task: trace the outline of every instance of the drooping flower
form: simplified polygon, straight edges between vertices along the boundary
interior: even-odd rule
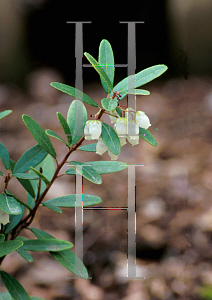
[[[127,119],[125,118],[119,117],[114,125],[114,128],[119,138],[120,137],[126,137],[127,133]]]
[[[129,121],[128,122],[128,136],[133,139],[137,139],[137,137],[139,133],[139,128],[138,124],[136,124],[135,120],[131,120]]]
[[[135,138],[133,138],[129,136],[130,137],[127,137],[128,142],[132,144],[132,146],[139,144],[139,135]]]
[[[4,225],[10,222],[9,219],[9,214],[5,213],[4,211],[0,210],[0,224],[3,224]]]
[[[101,137],[98,139],[98,141],[96,147],[96,154],[102,155],[102,154],[106,152],[108,148],[107,147]]]
[[[99,139],[100,136],[102,131],[102,124],[100,120],[88,120],[85,125],[84,131],[85,137],[85,139],[88,140]]]
[[[139,126],[140,127],[146,129],[147,129],[151,126],[150,121],[149,119],[143,111],[137,111],[136,114],[136,121]]]
[[[118,155],[113,154],[108,148],[108,153],[111,158],[111,160],[117,160],[118,159]]]

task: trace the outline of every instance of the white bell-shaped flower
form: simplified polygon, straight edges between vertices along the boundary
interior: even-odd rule
[[[136,121],[139,126],[140,127],[146,129],[147,129],[151,126],[150,121],[149,119],[143,111],[137,111],[136,114]]]
[[[121,147],[125,145],[126,143],[127,145],[126,138],[125,137],[119,137]]]
[[[135,118],[135,110],[133,108],[129,107],[126,109],[125,116],[127,120],[128,121],[136,119]]]
[[[120,137],[126,137],[127,133],[127,119],[125,118],[119,117],[116,122],[114,126],[116,132],[119,138]]]
[[[90,140],[99,139],[100,136],[102,131],[102,124],[100,120],[91,120],[87,121],[84,129],[85,139]]]
[[[101,137],[98,139],[98,141],[96,147],[96,154],[102,155],[102,154],[106,152],[108,148],[107,147]]]
[[[114,116],[109,115],[111,122],[112,123],[116,123],[117,119],[118,116],[119,118],[119,116],[115,109],[112,111],[110,111],[108,112]],[[116,115],[117,117],[115,117]]]
[[[138,124],[136,124],[135,120],[130,120],[128,123],[128,136],[132,139],[137,139],[137,137],[139,133],[139,128]]]
[[[5,213],[4,211],[0,210],[0,224],[3,224],[4,225],[10,222],[9,219],[9,214]]]
[[[132,144],[132,146],[139,144],[139,136],[135,137],[137,138],[127,137],[128,142]]]
[[[111,158],[111,160],[117,160],[118,159],[118,155],[113,154],[108,148],[108,153]]]

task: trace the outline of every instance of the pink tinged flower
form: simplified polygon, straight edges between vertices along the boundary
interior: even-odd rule
[[[4,211],[0,210],[0,223],[4,225],[10,222],[9,219],[9,214],[5,213]]]
[[[99,139],[100,136],[102,131],[102,124],[100,120],[90,120],[86,122],[85,129],[84,128],[85,139],[89,140],[98,139]]]
[[[127,133],[127,119],[125,118],[119,117],[116,122],[114,126],[116,132],[119,138],[120,137],[126,137]]]
[[[98,141],[96,147],[96,154],[102,155],[102,154],[106,152],[108,148],[107,147],[101,137],[98,139]]]
[[[139,126],[140,127],[146,129],[147,129],[151,126],[149,118],[147,117],[145,113],[141,111],[137,111],[136,114],[136,121]]]

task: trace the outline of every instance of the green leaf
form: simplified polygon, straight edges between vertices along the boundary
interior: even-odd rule
[[[14,160],[10,159],[10,168],[13,173],[13,170],[15,166],[16,162]]]
[[[29,262],[32,262],[33,261],[33,257],[27,252],[21,248],[18,248],[16,251],[22,258]]]
[[[17,202],[21,204],[23,206],[24,206],[30,210],[31,210],[31,208],[21,200],[15,196],[7,190],[5,190],[5,191],[7,195],[12,197],[17,200]]]
[[[39,178],[45,182],[47,186],[48,185],[51,185],[51,183],[44,175],[34,168],[31,167],[30,169],[39,176]]]
[[[0,176],[4,176],[4,175],[0,170]]]
[[[75,274],[75,275],[85,279],[88,279],[88,274],[87,270],[84,265],[82,261],[70,250],[63,250],[65,251],[54,252],[50,252],[51,255],[61,264],[67,269],[71,272]],[[30,229],[37,238],[46,238],[52,239],[53,237],[45,232],[42,231],[34,228],[30,228]]]
[[[117,104],[118,104],[116,100],[109,98],[103,98],[101,101],[102,106],[105,110],[110,111],[114,110],[117,106]]]
[[[38,165],[46,157],[48,153],[39,145],[37,144],[25,152],[17,162],[13,170],[13,173],[23,173],[29,170],[31,168],[29,167],[34,167]]]
[[[12,231],[14,227],[15,229],[15,226],[19,223],[23,216],[25,211],[25,207],[22,205],[21,204],[22,213],[18,215],[10,215],[10,222],[6,224],[5,231],[4,229],[5,234],[7,234]]]
[[[34,198],[35,198],[35,193],[30,180],[26,179],[23,179],[17,178],[18,180],[27,192]]]
[[[31,300],[29,296],[21,284],[13,277],[7,273],[3,271],[0,271],[0,275],[3,282],[5,286],[9,292],[13,299],[18,300]]]
[[[118,107],[116,107],[116,111],[121,118],[122,116],[122,110]]]
[[[113,86],[110,80],[104,70],[101,66],[89,53],[85,52],[84,54],[88,60],[92,65],[97,72],[99,73],[100,77],[104,80],[108,87],[110,92],[112,91],[113,87]]]
[[[78,147],[78,150],[90,152],[96,152],[96,147],[97,143],[94,143],[86,145],[80,147],[79,149]]]
[[[30,180],[35,180],[40,178],[36,176],[35,176],[25,173],[14,173],[16,174],[12,174],[12,176],[23,180],[27,179]]]
[[[108,77],[112,85],[113,85],[114,79],[115,66],[114,63],[114,57],[112,48],[109,42],[105,39],[103,39],[100,44],[99,48],[99,52],[98,61],[102,68],[104,70]],[[105,81],[100,77],[102,85],[106,93],[109,94],[111,91],[111,89],[109,89]]]
[[[145,69],[134,75],[129,75],[131,76],[127,77],[120,82],[114,87],[114,91],[117,92],[121,91],[120,92],[121,96],[120,99],[122,99],[127,95],[128,91],[129,91],[147,83],[158,77],[164,73],[167,69],[167,66],[163,65],[156,65]]]
[[[41,202],[42,205],[48,208],[53,211],[61,214],[62,212],[62,210],[58,207],[50,203],[43,202],[42,204]]]
[[[4,293],[0,293],[0,300],[13,300],[10,294],[8,293],[10,292],[2,292]]]
[[[149,132],[150,131],[143,128],[139,127],[139,136],[143,139],[150,144],[154,146],[157,146],[157,142],[153,135]]]
[[[4,193],[1,193],[0,196],[0,209],[6,213],[14,215],[17,215],[22,213],[22,210],[20,204],[12,197],[11,197]]]
[[[118,172],[127,168],[128,165],[126,163],[117,161],[93,161],[89,162],[85,162],[84,164],[86,164],[91,165],[101,176],[101,174],[105,174],[114,172]]]
[[[72,144],[72,140],[71,131],[67,122],[63,115],[61,113],[57,112],[57,116],[61,126],[65,134],[69,145],[71,145]]]
[[[11,240],[13,241],[5,241],[0,243],[0,257],[2,257],[10,253],[19,248],[23,245],[23,242],[21,241],[15,240]]]
[[[10,114],[11,112],[12,114],[12,110],[6,110],[2,112],[0,112],[0,119],[1,119]]]
[[[72,175],[72,171],[73,169],[76,170],[76,173],[80,174],[88,180],[96,184],[100,184],[102,183],[102,179],[101,177],[92,167],[88,166],[87,166],[83,163],[75,161],[68,162],[70,163],[68,164],[73,165],[73,167],[70,168],[65,171],[65,172],[67,175]],[[80,166],[81,167],[78,167],[76,166]],[[69,173],[70,170],[70,174]]]
[[[55,138],[59,140],[65,144],[69,147],[69,146],[58,134],[53,131],[49,129],[48,129],[45,131],[47,135]]]
[[[41,170],[39,169],[42,168],[42,174],[50,182],[55,172],[55,163],[53,158],[49,155],[47,155],[45,159],[38,165],[34,168],[37,170]],[[37,196],[38,184],[39,180],[32,180],[31,183],[33,189],[35,194],[35,196]],[[31,207],[35,206],[34,205],[34,197],[33,197],[28,193],[27,192],[27,197],[28,205]],[[46,186],[45,182],[42,181],[41,185],[40,194],[41,196],[44,190],[45,190]],[[31,170],[29,172],[30,175],[34,174],[34,172],[35,171]]]
[[[9,293],[7,292],[2,292],[4,293],[0,293],[0,300],[13,300],[13,299]],[[46,300],[44,298],[36,297],[32,296],[31,295],[30,300]]]
[[[5,239],[5,235],[4,234],[0,234],[0,244],[2,241],[3,243]]]
[[[48,136],[39,124],[30,117],[29,116],[24,114],[22,117],[23,120],[25,124],[35,139],[42,148],[54,158],[56,159],[56,153],[54,148]]]
[[[49,204],[51,204],[57,207],[75,207],[75,202],[77,195],[78,194],[70,194],[72,195],[67,195],[51,199],[41,203],[44,205]],[[91,206],[102,202],[101,198],[95,195],[84,194],[83,192],[82,197],[83,203],[83,207]],[[73,171],[75,172],[74,169]]]
[[[102,123],[102,131],[101,136],[105,144],[111,152],[115,155],[119,155],[121,150],[120,141],[118,136],[112,127],[107,124],[103,122]]]
[[[55,238],[49,239],[44,238],[42,239],[26,240],[21,248],[22,249],[26,251],[51,251],[55,252],[56,251],[60,251],[69,249],[73,247],[73,244],[70,242],[58,239],[53,239]]]
[[[8,170],[10,169],[10,159],[8,151],[4,145],[0,142],[0,158],[5,168]]]
[[[76,144],[76,142],[80,139],[84,132],[85,122],[86,124],[87,118],[87,112],[85,107],[82,102],[81,102],[77,100],[73,100],[69,108],[67,115],[67,122],[72,134],[72,144]]]
[[[55,88],[59,90],[64,93],[65,93],[75,98],[95,107],[98,107],[98,104],[91,98],[90,97],[79,90],[73,87],[60,83],[56,82],[52,82],[50,85]]]
[[[132,89],[128,91],[128,94],[145,95],[149,95],[151,93],[149,91],[141,89]]]

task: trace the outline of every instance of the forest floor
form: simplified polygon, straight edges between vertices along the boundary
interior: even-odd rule
[[[204,299],[205,289],[211,286],[211,296],[212,294],[212,148],[212,78],[204,77],[191,77],[187,80],[178,78],[165,81],[156,80],[144,87],[151,92],[149,96],[137,96],[136,109],[144,111],[149,117],[152,125],[149,129],[159,144],[155,147],[140,139],[140,144],[133,147],[129,144],[122,147],[118,161],[130,164],[143,164],[141,168],[136,167],[136,275],[145,279],[124,279],[127,275],[127,210],[83,210],[83,238],[84,262],[92,279],[69,279],[73,275],[53,259],[49,254],[42,252],[32,254],[34,261],[29,264],[15,252],[7,256],[2,265],[2,269],[8,272],[19,280],[30,295],[43,297],[47,300],[135,300]],[[1,110],[12,109],[13,113],[1,121],[0,133],[1,141],[8,149],[12,159],[17,160],[30,147],[37,144],[21,120],[22,114],[28,114],[45,129],[50,128],[62,136],[63,134],[56,116],[58,111],[66,116],[72,98],[51,88],[43,88],[47,82],[62,80],[53,73],[46,71],[31,78],[28,91],[24,94],[19,90],[5,86],[0,86],[0,100]],[[126,169],[120,172],[102,175],[103,182],[100,186],[83,179],[83,193],[96,195],[102,198],[101,207],[127,207],[128,174]],[[58,238],[75,242],[75,216],[74,209],[63,209],[63,214],[57,214],[45,208],[40,208],[37,214],[32,227],[43,230]],[[50,190],[46,200],[67,194],[75,194],[75,182],[74,175],[60,178]],[[92,153],[77,151],[69,159],[78,161],[111,160],[106,152],[103,156]],[[84,87],[84,92],[100,104],[105,95],[100,85],[94,83]],[[59,140],[51,139],[56,148],[59,162],[68,150]],[[25,199],[21,187],[11,185],[11,191]],[[86,105],[89,115],[98,111]],[[110,124],[108,115],[102,119]],[[23,231],[23,235],[29,236],[29,232]],[[2,284],[0,289],[5,290]],[[0,182],[2,189],[4,183]]]

